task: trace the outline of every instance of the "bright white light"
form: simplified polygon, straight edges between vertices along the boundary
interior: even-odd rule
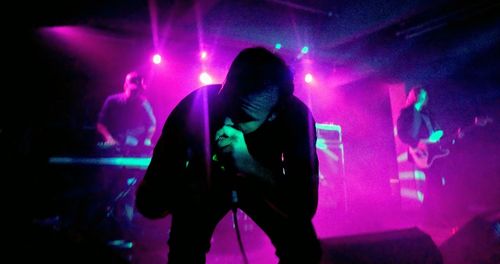
[[[157,54],[155,54],[152,59],[153,63],[156,64],[160,64],[162,60],[162,59],[161,55]]]
[[[212,77],[206,72],[202,72],[199,77],[199,79],[201,83],[206,85],[208,84],[212,84],[213,82]]]
[[[207,59],[208,53],[206,51],[202,51],[200,54],[201,59],[203,60]]]
[[[313,77],[311,73],[308,73],[306,74],[304,79],[306,83],[311,83],[313,81]]]

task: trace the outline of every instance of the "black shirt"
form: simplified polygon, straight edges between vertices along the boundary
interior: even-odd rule
[[[228,176],[221,172],[220,165],[212,159],[215,152],[214,133],[222,127],[224,118],[223,99],[218,94],[221,85],[212,85],[198,89],[187,96],[179,103],[168,117],[159,140],[155,148],[151,163],[137,193],[137,204],[139,211],[149,218],[161,217],[177,207],[185,205],[186,201],[203,201],[213,190],[229,188]],[[254,199],[264,199],[286,215],[301,219],[312,219],[317,207],[318,193],[318,160],[315,147],[316,139],[314,120],[307,106],[297,98],[293,96],[282,102],[274,121],[267,121],[255,131],[244,136],[249,151],[253,158],[272,172],[273,178],[270,182],[260,180],[256,177],[248,177],[238,182],[236,188],[252,195]]]

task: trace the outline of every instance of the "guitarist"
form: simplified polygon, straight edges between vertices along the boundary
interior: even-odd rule
[[[439,166],[428,167],[429,155],[429,148],[438,143],[443,135],[443,132],[432,118],[431,114],[426,107],[428,102],[428,92],[421,86],[415,86],[409,91],[406,102],[406,105],[401,111],[397,121],[397,128],[398,136],[402,142],[408,145],[408,160],[414,163],[416,167],[422,170],[425,174],[423,205],[424,212],[429,214],[427,216],[433,218],[443,211],[438,209],[439,205],[438,201],[442,195],[444,184],[444,177],[440,170]]]
[[[426,107],[428,100],[428,92],[421,86],[411,88],[406,101],[406,106],[402,109],[397,122],[398,135],[402,142],[408,145],[410,153],[409,160],[415,163],[418,168],[428,168],[427,164],[429,155],[428,150],[428,146],[437,143],[443,135],[443,132],[432,118],[431,115]]]

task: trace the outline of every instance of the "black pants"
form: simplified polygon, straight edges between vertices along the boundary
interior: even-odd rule
[[[426,175],[426,179],[424,193],[423,208],[425,217],[427,222],[433,222],[436,224],[442,224],[446,222],[446,216],[449,209],[447,206],[447,185],[446,168],[440,162],[436,162],[432,167],[425,171]]]
[[[244,212],[267,234],[275,248],[280,264],[305,263],[312,264],[321,262],[321,248],[312,223],[311,219],[293,219],[277,210],[266,199],[244,192],[238,192],[238,207]],[[210,248],[210,241],[216,226],[232,207],[230,191],[224,191],[201,199],[197,199],[190,201],[183,207],[173,212],[169,244],[169,264],[198,264],[205,263],[206,255]]]

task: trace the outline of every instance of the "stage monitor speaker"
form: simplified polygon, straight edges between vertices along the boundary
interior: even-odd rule
[[[440,249],[443,255],[444,260],[446,264],[496,264],[500,263],[500,210],[479,215],[473,218],[462,227],[451,237],[441,244]]]
[[[441,254],[429,235],[416,228],[397,230],[378,233],[357,235],[346,237],[340,237],[330,238],[322,240],[323,252],[323,259],[322,264],[425,264],[442,264],[443,260]]]

